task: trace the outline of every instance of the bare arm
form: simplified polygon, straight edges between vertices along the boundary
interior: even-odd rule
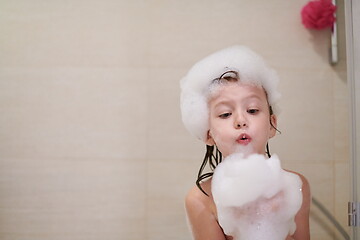
[[[224,234],[216,219],[214,212],[212,210],[212,202],[211,198],[203,194],[200,190],[195,187],[190,191],[186,197],[185,204],[188,219],[194,240],[224,240],[226,239]]]

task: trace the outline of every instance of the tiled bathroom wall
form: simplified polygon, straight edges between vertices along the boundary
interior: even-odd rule
[[[204,144],[192,137],[183,127],[179,110],[179,81],[196,61],[214,51],[236,44],[247,45],[259,53],[277,70],[281,80],[280,88],[282,96],[279,126],[281,133],[270,142],[271,152],[278,154],[285,168],[300,172],[308,178],[313,194],[336,218],[347,229],[346,208],[349,194],[348,113],[346,74],[343,2],[338,0],[339,62],[335,67],[328,64],[328,49],[330,45],[330,30],[309,31],[301,25],[300,10],[308,1],[212,0],[191,1],[149,0],[120,1],[110,0],[45,1],[39,0],[3,0],[0,6],[0,239],[13,240],[31,239],[36,240],[125,239],[129,240],[190,239],[183,203],[186,192],[193,186],[205,149]],[[337,233],[329,221],[313,206],[311,216],[311,232],[313,240],[336,239]]]

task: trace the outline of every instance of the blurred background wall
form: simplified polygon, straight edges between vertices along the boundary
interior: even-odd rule
[[[347,98],[343,1],[338,1],[339,62],[335,67],[328,64],[328,51],[330,44],[330,30],[310,31],[301,25],[300,10],[308,1],[217,0],[181,1],[167,0],[101,0],[51,0],[0,0],[0,240],[45,239],[77,240],[106,239],[148,239],[191,239],[182,202],[186,193],[193,185],[205,150],[205,145],[189,135],[183,127],[179,110],[179,81],[196,61],[217,50],[236,44],[247,45],[262,55],[270,65],[276,69],[281,79],[280,89],[283,95],[278,126],[282,133],[270,142],[271,152],[279,155],[285,168],[300,172],[307,177],[311,185],[313,196],[323,203],[345,228],[347,224],[347,203],[349,199],[348,110]],[[336,231],[317,209],[312,206],[311,221],[312,240],[338,239]]]

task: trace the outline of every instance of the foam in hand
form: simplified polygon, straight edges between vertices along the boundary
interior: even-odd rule
[[[282,240],[286,239],[287,235],[295,233],[296,227],[294,220],[296,214],[300,208],[302,203],[302,191],[301,193],[302,181],[298,175],[285,171],[281,167],[279,158],[275,155],[267,160],[264,155],[253,154],[246,157],[241,153],[235,153],[225,158],[215,169],[212,182],[212,194],[217,208],[218,220],[226,235],[234,236],[234,240]]]

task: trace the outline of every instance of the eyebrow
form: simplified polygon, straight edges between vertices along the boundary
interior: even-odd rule
[[[261,97],[260,97],[256,94],[251,94],[247,96],[242,99],[242,101],[247,101],[252,99],[256,99],[257,100],[262,101]],[[234,102],[234,100],[232,99],[223,99],[225,100],[221,100],[213,106],[215,106],[215,107],[219,105],[226,105],[230,103],[230,102]]]
[[[212,107],[215,109],[216,109],[222,106],[229,106],[231,101],[229,101],[223,100],[225,101],[221,101],[217,103]]]

